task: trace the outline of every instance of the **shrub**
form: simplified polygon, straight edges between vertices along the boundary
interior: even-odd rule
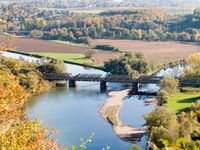
[[[129,150],[140,150],[140,147],[136,146],[134,146]]]
[[[195,141],[187,141],[187,140],[183,138],[179,138],[177,141],[171,144],[170,145],[169,141],[161,139],[160,142],[162,142],[163,145],[165,145],[161,150],[169,149],[170,150],[174,150],[174,148],[178,150],[199,150],[200,145],[200,141],[199,140]],[[155,148],[155,150],[160,150],[159,148]]]
[[[96,52],[92,51],[89,51],[85,53],[85,58],[90,59],[92,58],[92,55]]]
[[[96,49],[98,49],[108,51],[113,51],[118,52],[119,50],[119,49],[109,45],[97,45],[93,48]]]

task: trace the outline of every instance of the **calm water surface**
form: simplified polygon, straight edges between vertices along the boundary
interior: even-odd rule
[[[79,82],[77,89],[60,88],[56,88],[46,93],[32,98],[27,105],[27,110],[30,117],[33,118],[37,115],[48,126],[57,130],[61,132],[54,136],[59,140],[58,142],[62,145],[76,145],[80,144],[79,140],[81,137],[86,138],[93,133],[95,133],[95,135],[92,143],[87,146],[89,150],[97,149],[101,149],[108,145],[114,150],[122,150],[129,149],[132,144],[125,142],[121,140],[113,133],[112,128],[107,122],[100,117],[98,111],[101,107],[106,99],[108,98],[107,93],[99,93],[99,84],[93,83],[87,83]],[[125,100],[124,106],[121,111],[120,117],[122,121],[126,124],[131,125],[135,127],[141,127],[145,123],[143,117],[147,113],[155,107],[152,105],[148,106],[144,106],[144,101],[139,99],[135,96]],[[109,86],[109,90],[117,90],[124,89],[123,85],[117,84],[112,84]],[[144,148],[146,139],[144,137],[141,142],[136,144]]]

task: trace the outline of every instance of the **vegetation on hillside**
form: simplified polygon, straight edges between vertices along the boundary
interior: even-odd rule
[[[180,15],[172,16],[168,15],[164,10],[160,9],[132,9],[128,10],[116,10],[112,11],[104,12],[98,15],[79,14],[67,13],[63,11],[58,12],[53,10],[46,10],[40,11],[36,13],[30,18],[23,21],[21,27],[14,22],[10,22],[8,26],[8,31],[15,32],[18,34],[28,34],[33,37],[37,37],[52,40],[58,40],[71,41],[79,43],[84,43],[89,44],[91,39],[107,38],[112,39],[127,39],[140,40],[159,41],[157,40],[166,41],[171,40],[180,41],[195,42],[199,41],[200,37],[200,32],[199,19],[200,10],[196,8],[192,14]],[[57,20],[53,21],[51,17],[53,15],[57,16]]]
[[[182,149],[195,150],[200,149],[200,118],[199,120],[200,100],[199,102],[200,94],[194,93],[200,89],[198,88],[181,87],[182,94],[179,90],[179,81],[171,77],[165,77],[161,82],[161,89],[157,95],[158,105],[159,105],[156,109],[145,116],[147,126],[149,130],[150,140],[155,150],[172,148],[170,149]],[[194,77],[199,77],[199,63],[200,57],[199,52],[188,57],[188,62],[191,68],[187,69],[181,79],[182,81],[186,78],[191,80],[189,81],[194,81]],[[175,110],[174,112],[170,111],[175,109],[178,114],[179,115],[175,115]],[[200,80],[196,80],[197,83]]]
[[[49,138],[54,132],[43,126],[41,124],[39,120],[31,121],[27,118],[23,107],[28,98],[33,94],[37,94],[48,90],[53,87],[53,84],[47,81],[43,80],[42,76],[44,72],[39,71],[38,69],[40,65],[25,62],[13,59],[3,58],[5,57],[0,57],[0,94],[1,92],[0,99],[0,149],[54,149],[59,148],[54,139]],[[54,67],[56,68],[56,64]]]
[[[196,150],[200,148],[200,132],[199,111],[199,101],[198,101],[193,105],[188,113],[182,112],[180,115],[176,116],[174,112],[163,106],[161,107],[156,108],[156,109],[145,116],[146,122],[147,120],[146,124],[149,130],[150,141],[152,142],[151,146],[156,150],[159,149],[163,149],[168,147],[173,148],[177,147],[178,148],[184,148],[188,147],[188,150]],[[178,141],[182,140],[180,139],[185,139],[182,144],[184,145],[180,145]]]

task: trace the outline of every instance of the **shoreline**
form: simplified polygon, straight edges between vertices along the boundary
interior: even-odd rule
[[[145,132],[145,128],[141,129],[135,128],[128,125],[123,124],[120,119],[120,111],[123,106],[124,99],[129,95],[130,90],[124,90],[122,91],[116,91],[110,92],[108,95],[111,97],[106,100],[105,101],[103,105],[100,109],[99,112],[102,118],[108,122],[112,126],[113,130],[117,136],[121,139],[125,141],[132,142],[140,141]]]

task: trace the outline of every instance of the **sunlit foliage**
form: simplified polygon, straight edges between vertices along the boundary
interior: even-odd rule
[[[192,74],[200,75],[200,53],[193,53],[195,54],[191,54],[188,58],[187,60],[190,66],[189,72]]]
[[[50,88],[52,84],[42,79],[42,74],[36,69],[38,65],[31,63],[27,63],[22,61],[1,57],[0,60],[0,120],[0,149],[23,149],[27,150],[32,149],[56,149],[60,147],[55,143],[57,142],[49,137],[53,132],[42,126],[38,120],[34,121],[29,121],[24,111],[23,107],[29,96],[34,93],[39,93]],[[29,84],[29,86],[26,85]]]

